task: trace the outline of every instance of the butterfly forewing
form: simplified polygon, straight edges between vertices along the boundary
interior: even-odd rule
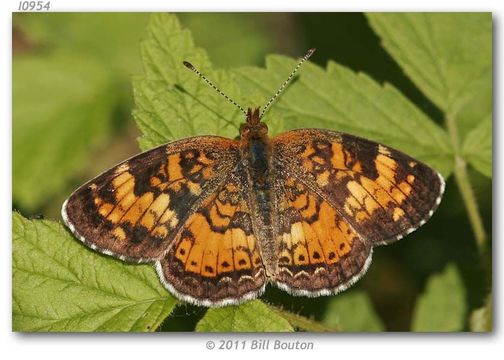
[[[327,130],[306,129],[290,131],[273,138],[273,162],[279,177],[292,176],[321,197],[335,210],[338,216],[346,221],[360,237],[372,245],[392,242],[413,231],[426,222],[438,206],[444,189],[444,180],[437,172],[426,165],[398,151],[374,142],[350,135]]]
[[[123,259],[140,262],[157,260],[163,256],[186,220],[201,203],[221,185],[226,175],[235,167],[239,160],[238,142],[221,137],[205,136],[181,140],[148,151],[127,160],[90,181],[74,192],[65,203],[62,210],[63,218],[73,233],[87,245],[104,253],[117,256]]]

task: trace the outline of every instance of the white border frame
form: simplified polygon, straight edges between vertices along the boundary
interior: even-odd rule
[[[334,334],[329,335],[315,334],[250,335],[230,334],[195,334],[111,335],[92,334],[88,335],[44,335],[12,334],[11,329],[11,235],[4,236],[2,252],[3,259],[1,308],[3,315],[1,339],[3,358],[69,359],[109,358],[136,359],[166,357],[170,359],[196,358],[245,359],[267,356],[287,356],[294,359],[325,355],[349,360],[365,358],[408,359],[478,359],[486,357],[496,358],[495,354],[504,352],[502,329],[501,291],[503,248],[499,243],[502,238],[502,207],[503,193],[495,186],[494,254],[494,334],[447,334],[443,335],[393,334],[364,335]],[[503,127],[497,123],[503,104],[499,99],[502,81],[501,63],[503,2],[499,0],[460,0],[456,1],[436,0],[412,1],[407,2],[398,0],[334,1],[321,0],[277,2],[257,0],[243,4],[226,0],[163,1],[159,0],[145,0],[134,2],[108,0],[51,0],[52,11],[287,11],[494,11],[494,42],[495,116],[494,140],[503,139]],[[2,227],[4,235],[11,234],[11,181],[10,174],[12,154],[11,95],[11,12],[16,10],[19,1],[6,0],[0,2],[2,11],[0,23],[1,55],[0,77],[2,81],[0,101],[0,110],[3,114],[0,124],[2,174],[1,179],[2,207]],[[290,351],[285,355],[278,351],[230,351],[206,350],[205,341],[223,339],[246,340],[259,338],[310,341],[315,343],[315,351]],[[494,184],[501,181],[502,141],[494,141],[495,148]]]

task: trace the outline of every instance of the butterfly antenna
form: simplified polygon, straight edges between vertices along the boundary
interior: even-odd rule
[[[310,48],[305,54],[288,77],[277,91],[273,96],[267,103],[263,108],[259,118],[261,119],[266,112],[270,106],[283,91],[288,84],[292,79],[298,70],[305,61],[309,59],[316,49],[314,48]]]
[[[238,108],[246,115],[247,115],[247,113],[243,107],[239,105],[239,104],[229,97],[213,84],[210,80],[194,67],[191,63],[187,61],[183,61],[183,63],[187,68],[191,70],[195,73],[222,96],[227,100]]]

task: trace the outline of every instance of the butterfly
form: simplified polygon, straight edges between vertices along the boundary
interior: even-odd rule
[[[421,226],[431,217],[441,200],[445,185],[441,175],[423,163],[397,150],[353,135],[322,129],[297,129],[269,138],[267,125],[260,120],[264,113],[314,51],[310,49],[262,111],[258,108],[245,110],[221,92],[189,62],[183,63],[245,113],[246,121],[241,125],[238,140],[215,136],[198,136],[175,141],[137,155],[106,171],[77,189],[63,204],[62,217],[73,234],[92,249],[128,262],[155,263],[161,283],[177,298],[200,306],[221,306],[240,303],[255,298],[263,293],[267,284],[271,283],[293,295],[314,296],[335,294],[346,289],[362,277],[370,265],[374,246],[393,243]]]

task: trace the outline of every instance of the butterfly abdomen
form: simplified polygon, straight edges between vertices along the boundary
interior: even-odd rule
[[[265,225],[271,225],[271,183],[269,179],[271,171],[270,167],[268,143],[262,139],[251,139],[249,143],[248,150],[245,155],[249,164],[249,173],[250,181],[253,192],[255,198],[255,202],[263,215],[262,217]]]
[[[271,174],[271,153],[269,140],[266,138],[250,138],[247,143],[242,154],[249,181],[249,198],[250,206],[254,209],[253,213],[256,214],[254,221],[254,229],[257,234],[263,258],[267,271],[273,269],[275,263],[273,259],[268,259],[268,254],[273,254],[275,249],[274,238],[272,231],[272,218],[273,208],[272,199],[273,201]]]

